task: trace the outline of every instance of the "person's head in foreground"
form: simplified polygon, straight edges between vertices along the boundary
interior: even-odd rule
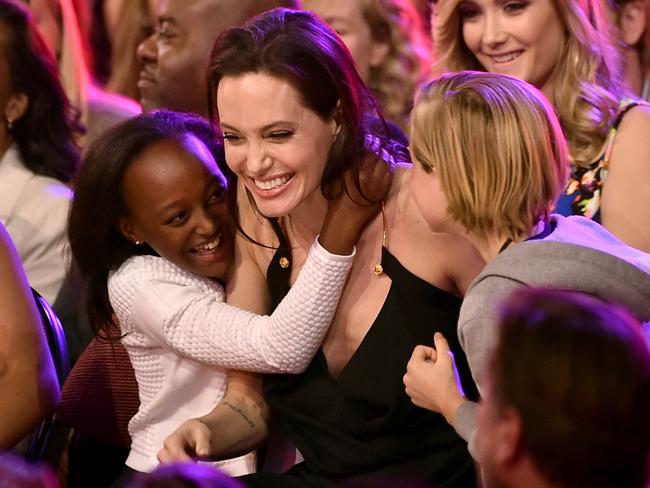
[[[108,297],[107,280],[110,272],[117,269],[130,257],[138,255],[158,255],[185,270],[203,276],[224,279],[231,260],[233,236],[226,198],[226,179],[219,166],[225,167],[222,146],[215,138],[208,123],[199,117],[180,113],[160,111],[136,117],[109,130],[89,147],[80,173],[75,183],[75,194],[69,220],[69,233],[71,248],[88,288],[88,312],[92,323],[100,326],[111,322],[112,310]]]
[[[462,72],[442,76],[424,85],[417,96],[411,120],[411,150],[414,166],[411,188],[421,213],[433,231],[467,234],[473,240],[490,244],[501,243],[508,239],[516,242],[528,238],[538,222],[547,219],[549,212],[565,184],[568,168],[567,146],[553,109],[540,91],[527,83],[513,77],[481,72]]]
[[[642,336],[639,322],[624,309],[588,295],[566,291],[524,288],[517,291],[501,305],[499,320],[499,342],[493,354],[485,383],[483,401],[479,409],[479,428],[476,439],[476,452],[487,488],[501,487],[642,488],[647,487],[650,446],[650,351]]]
[[[162,465],[150,473],[144,473],[137,476],[128,484],[128,488],[244,488],[241,483],[218,470],[213,467],[189,462],[187,463],[181,463]]]

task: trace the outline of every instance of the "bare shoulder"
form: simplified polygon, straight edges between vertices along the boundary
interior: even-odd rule
[[[650,106],[641,105],[633,108],[624,116],[618,130],[612,151],[607,177],[604,183],[601,202],[601,222],[611,232],[629,245],[646,251],[650,251],[650,180],[647,176],[650,170]]]
[[[647,160],[643,157],[637,156],[640,150],[645,156],[650,150],[650,111],[650,106],[644,105],[639,105],[629,110],[624,116],[618,129],[612,155],[612,164],[617,160],[644,162],[647,164]]]

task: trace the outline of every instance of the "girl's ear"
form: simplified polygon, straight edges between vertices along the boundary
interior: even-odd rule
[[[137,245],[143,243],[143,239],[139,236],[135,229],[134,225],[131,219],[127,217],[122,216],[117,218],[117,226],[119,231],[127,240],[132,242]]]
[[[25,93],[19,93],[10,97],[3,109],[4,116],[5,120],[9,121],[13,123],[23,117],[27,110],[29,105],[29,99]]]

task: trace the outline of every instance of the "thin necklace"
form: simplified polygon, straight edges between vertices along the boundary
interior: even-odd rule
[[[371,269],[373,273],[377,276],[382,275],[384,271],[381,262],[381,255],[383,255],[383,248],[387,248],[388,244],[388,238],[384,207],[384,203],[382,200],[381,204],[382,226],[383,227],[382,236],[382,251],[380,255],[380,261],[373,265]]]

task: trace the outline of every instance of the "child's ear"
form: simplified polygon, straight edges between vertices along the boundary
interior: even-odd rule
[[[133,243],[137,245],[141,244],[144,240],[139,236],[131,219],[127,217],[122,216],[117,218],[117,228],[124,238]]]
[[[619,16],[619,24],[621,36],[624,43],[629,46],[635,46],[639,43],[646,28],[646,16],[650,13],[646,10],[646,6],[643,0],[634,0],[625,4],[621,9]]]

